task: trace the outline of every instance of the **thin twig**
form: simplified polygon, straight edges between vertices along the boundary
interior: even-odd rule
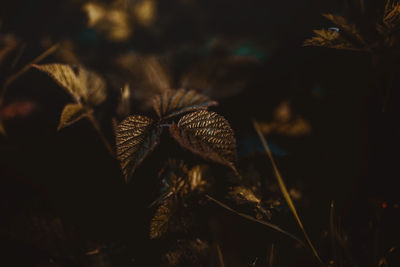
[[[303,225],[299,216],[292,200],[285,184],[282,177],[281,176],[276,164],[269,147],[266,140],[262,133],[258,124],[256,121],[253,121],[253,124],[256,131],[258,135],[271,162],[274,172],[276,178],[281,191],[286,201],[302,231],[307,241],[307,242],[313,253],[321,265],[324,266],[324,265],[317,251],[311,241]]]

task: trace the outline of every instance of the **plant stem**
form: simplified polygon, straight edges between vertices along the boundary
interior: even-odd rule
[[[96,118],[94,117],[93,112],[89,112],[89,113],[87,116],[89,120],[97,132],[100,138],[104,144],[107,150],[112,157],[115,158],[115,152],[111,145],[107,139],[104,135]]]

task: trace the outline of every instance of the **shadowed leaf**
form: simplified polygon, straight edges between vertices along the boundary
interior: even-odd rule
[[[207,107],[217,105],[217,102],[212,100],[207,97],[192,90],[189,91],[182,89],[178,90],[169,90],[160,95],[155,98],[153,106],[155,110],[159,117],[164,119],[168,118],[190,111],[201,109],[207,109]]]
[[[46,64],[44,65],[33,65],[34,67],[50,76],[62,87],[69,93],[74,97],[77,102],[84,100],[87,104],[92,105],[98,105],[102,103],[106,98],[106,85],[104,80],[99,76],[93,72],[89,71],[85,68],[81,67],[72,66],[64,64]]]
[[[169,197],[164,199],[164,200],[161,204],[157,209],[154,216],[151,221],[150,228],[150,238],[153,239],[161,238],[168,230],[171,218],[174,214],[177,206],[176,199],[173,195]]]
[[[61,115],[60,120],[58,127],[58,131],[59,130],[72,124],[78,121],[84,117],[85,116],[86,116],[89,111],[89,110],[80,104],[67,104],[64,108]]]
[[[237,173],[234,163],[236,159],[236,141],[234,137],[233,131],[226,119],[214,112],[203,110],[184,115],[177,124],[173,124],[170,128],[170,133],[177,141],[183,147],[202,157],[230,167]]]
[[[137,116],[131,116],[127,118],[119,124],[116,131],[116,135],[117,157],[120,161],[123,173],[127,182],[130,180],[130,177],[138,166],[144,159],[156,146],[159,142],[160,132],[160,128],[155,125],[154,121],[148,117],[136,115]]]

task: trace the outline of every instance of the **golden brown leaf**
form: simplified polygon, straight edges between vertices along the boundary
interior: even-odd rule
[[[177,125],[173,124],[170,128],[170,132],[180,145],[185,148],[202,157],[230,167],[237,173],[234,163],[236,160],[236,141],[234,137],[233,131],[226,119],[214,112],[204,110],[200,110],[186,115],[181,118]]]
[[[362,43],[364,43],[363,37],[361,35],[356,25],[349,23],[347,19],[344,17],[339,15],[329,14],[323,14],[324,17],[329,20],[333,23],[337,25],[342,30],[346,32],[358,41]]]
[[[117,157],[120,161],[122,170],[127,182],[130,180],[130,177],[138,166],[144,159],[156,146],[159,142],[160,132],[160,128],[156,125],[152,119],[144,116],[134,115],[136,116],[130,116],[123,121],[118,125],[116,134]]]
[[[91,105],[98,105],[102,103],[106,98],[106,85],[104,80],[99,76],[93,72],[88,70],[83,67],[74,66],[63,64],[45,64],[43,65],[32,65],[34,67],[50,76],[62,87],[69,93],[73,96],[78,103],[82,100],[86,102],[86,104]]]
[[[217,105],[217,102],[213,101],[207,97],[192,90],[188,91],[183,89],[177,90],[168,90],[163,93],[155,98],[153,106],[155,110],[159,117],[165,119],[185,113],[191,111],[201,109],[206,109],[210,106],[214,106]]]
[[[78,121],[84,117],[85,116],[86,116],[89,111],[88,109],[80,104],[74,104],[76,103],[72,104],[67,104],[64,108],[61,115],[60,120],[58,127],[58,131],[59,130],[72,124]]]
[[[176,199],[174,196],[169,196],[171,197],[166,198],[157,209],[154,216],[151,221],[150,228],[150,239],[154,239],[161,238],[168,230],[170,223],[171,218],[174,214],[177,206]]]
[[[261,201],[254,193],[252,190],[246,187],[242,186],[236,186],[238,187],[234,187],[232,191],[229,193],[233,199],[237,200],[237,201],[241,202],[245,201],[246,202],[250,202],[254,204],[259,204]]]
[[[132,32],[132,26],[129,22],[129,17],[127,13],[123,8],[119,7],[114,7],[90,2],[84,5],[83,10],[86,14],[88,19],[88,26],[93,27],[99,32],[105,36],[109,40],[115,42],[121,42],[127,40],[131,36]]]
[[[390,0],[388,0],[384,11],[383,23],[389,28],[395,28],[395,27],[400,25],[400,2],[394,3]]]

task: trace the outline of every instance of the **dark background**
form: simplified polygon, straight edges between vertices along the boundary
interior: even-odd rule
[[[132,36],[121,42],[110,41],[94,28],[87,26],[87,18],[82,9],[84,1],[50,1],[16,0],[0,2],[0,14],[2,42],[9,33],[26,47],[15,66],[3,65],[0,74],[1,82],[30,62],[52,44],[67,40],[74,44],[74,52],[80,62],[106,77],[109,88],[109,98],[96,114],[109,141],[114,139],[111,122],[118,98],[118,91],[130,74],[119,71],[113,59],[131,51],[140,54],[167,57],[173,82],[178,85],[181,76],[189,66],[204,59],[244,57],[250,61],[228,69],[220,84],[234,85],[232,80],[239,79],[245,85],[235,94],[214,93],[220,104],[215,110],[228,119],[235,131],[240,159],[252,157],[261,165],[267,158],[259,152],[262,148],[250,120],[269,121],[281,101],[289,101],[293,113],[307,120],[313,129],[310,134],[303,136],[268,135],[279,167],[289,186],[298,185],[305,200],[298,205],[305,227],[326,261],[329,257],[324,234],[328,230],[330,201],[335,201],[342,226],[350,239],[351,251],[359,266],[381,266],[377,263],[393,246],[397,249],[389,256],[398,261],[400,212],[397,181],[399,177],[398,160],[399,142],[398,95],[396,86],[387,110],[382,113],[379,98],[379,79],[368,54],[301,46],[303,41],[312,36],[312,30],[331,26],[320,13],[344,12],[346,4],[342,1],[246,1],[242,0],[198,1],[157,1],[157,15],[152,25],[145,27],[135,23]],[[3,106],[18,101],[31,101],[36,106],[29,115],[3,119],[8,137],[0,137],[0,224],[1,260],[8,266],[152,266],[152,244],[144,241],[147,232],[142,227],[145,223],[146,206],[152,199],[151,185],[163,158],[180,153],[177,147],[163,143],[138,171],[133,182],[125,185],[118,162],[111,159],[94,129],[84,120],[60,131],[56,131],[61,110],[71,99],[49,78],[35,70],[29,70],[9,87]],[[283,266],[310,266],[315,263],[305,250],[294,252],[293,244],[284,240],[277,251]],[[241,244],[227,253],[226,257],[250,243],[259,242],[256,231],[238,227]],[[107,248],[105,253],[91,257],[84,254],[103,245]],[[48,63],[61,61],[66,58],[55,54],[43,60]],[[286,220],[286,227],[300,234],[294,221]],[[136,107],[133,101],[133,113],[152,114],[148,110]],[[222,45],[209,46],[217,39]],[[249,256],[248,264],[255,260]]]

